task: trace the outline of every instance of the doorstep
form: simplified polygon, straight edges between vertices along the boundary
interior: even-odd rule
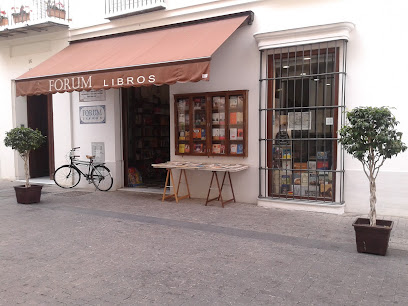
[[[341,215],[339,214],[344,214],[345,204],[337,203],[329,204],[322,202],[315,203],[303,201],[283,200],[264,198],[257,198],[257,205],[262,207],[269,208],[277,208],[291,210],[295,210],[306,211],[327,213],[336,214]]]
[[[55,185],[55,184],[54,180],[50,180],[50,179],[49,175],[48,177],[30,178],[29,180],[30,184],[34,184],[49,185]],[[25,183],[25,179],[20,179],[22,180],[16,180],[16,182],[23,183]]]
[[[122,191],[140,193],[144,193],[159,194],[163,194],[163,188],[161,187],[126,187],[117,189],[118,191]]]

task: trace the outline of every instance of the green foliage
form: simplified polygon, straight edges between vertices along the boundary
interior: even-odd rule
[[[13,149],[18,151],[20,155],[27,155],[30,151],[38,149],[46,140],[46,136],[43,136],[39,130],[34,130],[30,128],[18,127],[13,129],[8,132],[6,132],[6,136],[4,140],[5,146],[10,147]]]
[[[369,163],[370,161],[375,163],[381,160],[381,164],[375,166],[381,166],[383,161],[406,150],[407,148],[401,139],[402,133],[395,130],[399,122],[395,118],[388,107],[358,107],[347,113],[347,117],[349,124],[340,130],[340,143],[344,145],[345,150],[359,160],[363,165]]]

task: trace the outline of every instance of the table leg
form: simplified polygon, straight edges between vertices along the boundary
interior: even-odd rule
[[[235,197],[233,189],[232,182],[229,171],[224,172],[224,174],[221,186],[220,186],[217,173],[216,171],[213,171],[211,180],[209,188],[205,205],[207,206],[208,202],[210,202],[216,200],[221,201],[222,206],[223,208],[226,203],[233,201],[235,202]],[[223,197],[222,196],[222,190],[225,184],[225,179],[227,175],[229,180],[232,193],[232,198],[224,201]],[[212,186],[214,178],[215,177],[217,185],[218,192],[218,196],[213,198],[209,199],[211,189],[213,189]]]
[[[178,195],[178,191],[175,186],[176,186],[173,176],[172,169],[167,169],[167,173],[166,180],[163,193],[162,200],[163,201],[166,199],[174,196],[177,203],[178,203],[179,199]],[[166,195],[167,189],[168,187],[169,189],[169,193],[172,186],[173,188],[173,194]],[[170,178],[170,185],[168,185],[169,181]]]

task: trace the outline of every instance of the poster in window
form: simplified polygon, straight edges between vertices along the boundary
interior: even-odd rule
[[[289,112],[288,115],[288,129],[291,130],[311,130],[311,112]]]

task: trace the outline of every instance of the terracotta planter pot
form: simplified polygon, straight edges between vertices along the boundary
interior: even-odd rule
[[[366,218],[357,218],[353,224],[355,230],[356,238],[357,251],[360,253],[367,253],[385,256],[387,251],[390,235],[393,225],[393,221],[381,220],[377,220],[377,226],[370,226],[370,221]]]
[[[0,26],[4,26],[8,25],[8,18],[2,18],[0,21]]]
[[[47,8],[47,15],[50,17],[54,17],[62,19],[65,19],[66,14],[65,10],[53,9],[49,8],[48,10]]]
[[[30,13],[16,13],[11,15],[13,15],[14,24],[15,23],[19,23],[24,22],[30,20]]]
[[[18,186],[14,186],[17,202],[21,204],[27,204],[38,203],[40,202],[42,185],[32,185],[26,189],[25,185],[20,185]]]

